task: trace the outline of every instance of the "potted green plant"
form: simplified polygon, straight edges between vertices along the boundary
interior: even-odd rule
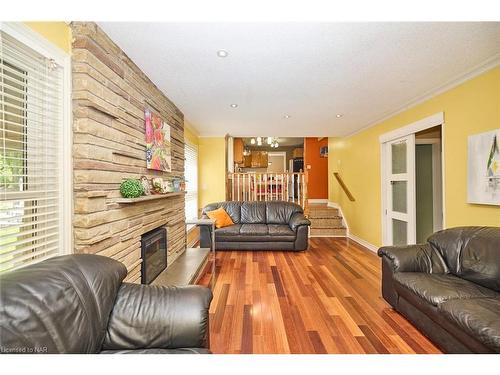
[[[141,182],[141,181],[134,179],[126,179],[121,183],[120,188],[120,192],[123,198],[136,198],[142,196],[144,193],[144,188]]]

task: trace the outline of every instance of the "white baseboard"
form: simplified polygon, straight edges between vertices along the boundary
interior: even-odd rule
[[[338,203],[329,201],[327,204],[329,208],[330,207],[338,209],[340,214],[342,217],[343,223],[346,228],[346,237],[356,242],[365,247],[371,251],[375,253],[377,253],[379,247],[372,244],[350,233],[349,226],[344,214],[343,215],[342,209]]]
[[[377,251],[379,247],[372,244],[352,234],[349,234],[348,237],[350,239],[365,247],[371,251],[375,253],[377,253]]]
[[[339,208],[341,207],[337,204],[339,203],[328,201],[327,206],[330,207],[335,208]]]
[[[308,199],[308,203],[311,204],[319,204],[323,203],[327,204],[328,203],[328,199]]]
[[[309,235],[309,238],[347,238],[347,236],[341,235]]]

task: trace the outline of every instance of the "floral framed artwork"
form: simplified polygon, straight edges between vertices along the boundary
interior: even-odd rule
[[[145,123],[146,145],[146,156],[147,168],[160,171],[171,172],[171,143],[170,126],[165,122],[161,118],[158,114],[149,109],[145,109]]]

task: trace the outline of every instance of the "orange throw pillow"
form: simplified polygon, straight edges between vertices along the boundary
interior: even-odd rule
[[[220,208],[219,208],[215,210],[206,212],[207,216],[211,219],[215,219],[215,224],[216,228],[222,228],[228,226],[234,225],[234,223],[231,218],[227,213],[221,206]]]

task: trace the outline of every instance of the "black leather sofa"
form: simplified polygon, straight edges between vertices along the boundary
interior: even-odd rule
[[[208,309],[213,296],[210,289],[198,286],[176,287],[163,287],[123,283],[127,270],[122,263],[107,257],[81,254],[56,257],[21,269],[5,273],[0,276],[0,353],[208,353]]]
[[[234,225],[215,230],[216,249],[228,250],[232,249],[247,250],[285,250],[300,251],[308,249],[308,231],[310,222],[304,215],[302,207],[294,203],[283,201],[242,202],[238,201],[229,201],[209,204],[203,208],[202,217],[207,219],[206,212],[223,207],[232,219]],[[200,247],[211,247],[211,233],[209,227],[204,226],[200,227]]]
[[[450,353],[500,353],[500,227],[458,227],[437,232],[431,236],[426,244],[398,247],[383,247],[378,250],[378,254],[382,259],[382,292],[384,299],[409,320],[444,351]]]

